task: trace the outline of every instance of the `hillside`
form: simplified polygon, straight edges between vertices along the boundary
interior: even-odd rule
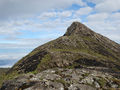
[[[38,73],[40,75],[46,70],[52,69],[54,71],[55,68],[58,68],[57,72],[59,73],[61,77],[58,81],[64,86],[64,90],[77,90],[75,89],[69,89],[68,87],[71,85],[78,85],[78,87],[80,87],[86,85],[84,89],[81,90],[87,90],[87,87],[91,87],[91,90],[96,90],[96,88],[104,88],[104,84],[106,89],[107,88],[119,88],[120,86],[120,79],[119,81],[120,75],[120,45],[113,41],[93,31],[86,26],[78,22],[73,22],[64,35],[56,39],[36,48],[26,56],[24,57],[20,60],[7,72],[5,77],[4,77],[3,81],[10,79],[12,79],[12,80],[4,82],[1,90],[8,90],[11,88],[16,88],[19,90],[20,88],[25,89],[33,86],[35,88],[34,86],[37,86],[35,87],[40,89],[39,84],[43,81],[47,79],[45,77],[41,77],[42,79],[38,79],[37,77]],[[68,75],[64,77],[64,74],[63,75],[58,72],[62,69],[59,68],[62,68],[64,73],[70,73],[69,72],[69,70],[78,70],[77,75],[76,73],[76,77],[80,75],[78,74],[79,72],[82,77],[79,81],[74,82],[70,83],[69,81],[62,80],[70,76],[72,80],[73,79],[75,78],[70,75]],[[81,69],[85,71],[83,74],[84,74],[88,76],[89,73],[90,75],[90,78],[93,73],[92,79],[97,78],[98,80],[102,78],[102,82],[95,82],[99,84],[99,87],[95,86],[94,88],[95,79],[92,84],[84,80],[84,83],[77,83],[80,81],[84,79],[85,79],[84,75],[83,76],[82,75],[82,71],[79,71]],[[25,87],[20,79],[24,80],[23,81],[27,79],[27,80],[31,82],[26,82]],[[46,73],[45,76],[51,76],[51,75],[52,70],[50,73]],[[39,83],[32,84],[35,83],[31,79],[33,76],[35,80],[35,82]],[[89,80],[89,78],[89,77],[85,77],[88,79],[91,83],[91,79]],[[100,77],[98,74],[96,75],[95,73],[100,73]],[[35,74],[31,76],[30,73]],[[57,82],[53,80],[49,81],[55,82]],[[67,87],[66,84],[70,84]],[[44,86],[45,85],[41,86],[43,88]],[[88,73],[84,73],[88,71]],[[35,78],[37,78],[36,82]],[[42,89],[40,90],[44,90],[46,89]],[[55,76],[52,77],[56,77],[56,74]],[[58,85],[59,87],[59,84],[55,84]],[[30,89],[33,90],[35,90],[34,89]],[[56,90],[58,89],[53,89]]]
[[[97,66],[108,67],[113,70],[120,70],[120,45],[101,35],[94,32],[84,25],[78,22],[73,22],[71,26],[67,29],[67,32],[63,35],[65,36],[60,37],[57,39],[47,43],[35,49],[29,54],[23,58],[17,63],[13,66],[13,68],[8,72],[10,73],[16,71],[20,73],[25,73],[37,70],[38,72],[43,70],[55,67],[79,67],[77,68],[84,66]]]
[[[1,82],[3,79],[3,77],[5,74],[10,68],[0,68],[0,84],[3,82]]]
[[[8,68],[0,68],[0,74],[2,74],[8,71],[10,69]]]

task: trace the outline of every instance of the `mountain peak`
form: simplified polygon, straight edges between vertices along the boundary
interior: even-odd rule
[[[67,32],[63,35],[65,36],[78,35],[87,35],[92,33],[93,31],[88,28],[88,27],[81,23],[76,21],[77,22],[73,22],[70,26],[69,28],[68,26]]]
[[[95,66],[106,67],[110,69],[111,67],[120,70],[120,48],[119,44],[116,43],[105,37],[101,35],[96,33],[90,29],[86,26],[78,22],[73,22],[67,30],[67,32],[63,35],[65,36],[60,37],[57,39],[49,42],[43,45],[38,47],[26,56],[24,57],[9,70],[8,73],[18,72],[19,73],[25,73],[30,72],[35,70],[39,72],[46,69],[58,67],[68,67],[70,66],[75,68],[77,67],[79,68],[85,65],[86,66]],[[71,36],[73,37],[68,37]]]

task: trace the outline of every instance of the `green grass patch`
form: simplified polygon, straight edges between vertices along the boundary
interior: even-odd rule
[[[88,74],[90,73],[85,73],[81,75],[84,77],[84,78],[90,75]]]
[[[2,84],[4,81],[5,81],[13,79],[19,76],[20,75],[22,74],[17,74],[19,73],[15,72],[13,73],[7,74],[9,75],[4,74],[0,76],[0,88]]]
[[[28,54],[28,56],[32,56],[38,53],[39,52],[41,52],[39,50],[36,50],[32,51],[32,52]]]
[[[64,85],[65,87],[67,83],[62,79],[58,79],[60,80],[55,80],[55,81]]]
[[[104,78],[100,77],[102,78],[98,79],[98,81],[97,81],[100,85],[103,89],[104,88],[107,82]]]
[[[39,65],[38,63],[37,70],[37,71],[42,69],[46,69],[49,68],[49,64],[51,60],[51,55],[50,54],[46,54],[42,59],[40,63]]]
[[[112,81],[118,85],[119,85],[119,89],[120,87],[120,79],[112,79]]]

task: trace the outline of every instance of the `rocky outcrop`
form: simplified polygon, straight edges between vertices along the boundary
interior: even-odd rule
[[[69,69],[57,68],[53,68],[55,69],[50,69],[40,72],[42,73],[34,74],[30,73],[28,74],[22,75],[12,80],[6,81],[8,82],[3,83],[1,90],[99,90],[106,89],[104,90],[113,89],[120,89],[120,80],[110,75],[110,74],[99,71],[87,69]]]

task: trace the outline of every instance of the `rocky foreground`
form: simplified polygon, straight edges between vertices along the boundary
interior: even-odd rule
[[[114,77],[108,73],[105,73],[97,70],[87,69],[67,69],[59,68],[55,68],[53,69],[49,69],[41,72],[37,74],[30,73],[21,75],[12,80],[6,81],[8,82],[3,83],[1,90],[104,90],[102,89],[109,90],[119,90],[120,88],[120,80]]]

